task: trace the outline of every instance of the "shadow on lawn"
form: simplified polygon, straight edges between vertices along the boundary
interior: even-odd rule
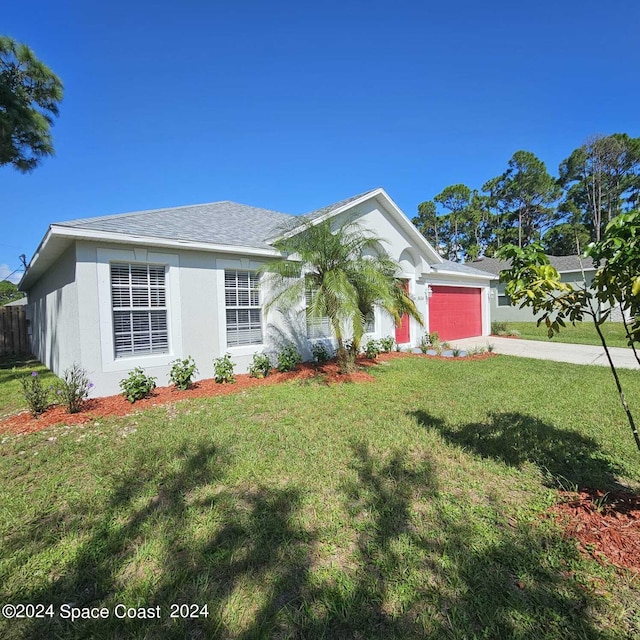
[[[484,457],[493,458],[513,467],[519,467],[526,462],[534,464],[543,472],[549,485],[558,488],[570,490],[575,488],[624,489],[615,478],[621,474],[620,469],[604,455],[597,441],[576,431],[561,429],[528,415],[515,412],[491,413],[485,422],[471,423],[451,426],[441,419],[421,410],[409,412],[424,427],[435,429],[449,442]]]
[[[335,558],[328,560],[322,546],[325,535],[301,519],[302,495],[297,488],[223,484],[231,463],[225,452],[208,443],[187,447],[159,473],[153,470],[154,451],[145,451],[134,466],[114,481],[106,509],[92,522],[90,514],[61,514],[49,523],[56,530],[41,540],[32,540],[35,529],[25,529],[8,541],[7,552],[30,542],[42,551],[55,545],[56,534],[63,536],[71,517],[85,518],[89,537],[81,542],[72,565],[59,569],[47,588],[17,595],[20,601],[114,608],[129,588],[127,606],[162,606],[162,620],[109,620],[89,621],[33,620],[11,629],[10,637],[31,638],[312,638],[424,638],[515,637],[532,640],[547,637],[601,638],[588,619],[593,597],[557,568],[561,558],[572,561],[577,550],[529,525],[515,528],[492,523],[491,536],[483,532],[487,522],[465,501],[458,503],[439,489],[432,458],[399,452],[377,453],[364,442],[353,443],[352,472],[339,490],[344,513],[339,525],[353,542],[335,550]],[[169,619],[169,606],[172,602],[208,604],[208,619]],[[145,545],[152,540],[164,546],[155,566],[145,556]]]

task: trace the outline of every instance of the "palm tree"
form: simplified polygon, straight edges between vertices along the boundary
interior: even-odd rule
[[[265,306],[267,310],[275,306],[286,309],[298,308],[308,292],[307,316],[313,319],[328,318],[334,336],[338,345],[337,353],[340,370],[344,372],[352,370],[365,328],[367,317],[377,305],[382,307],[398,322],[404,313],[411,315],[422,325],[422,319],[415,305],[403,289],[397,277],[399,265],[388,256],[376,250],[381,240],[361,228],[357,223],[346,221],[333,230],[329,220],[317,224],[307,221],[298,224],[273,244],[285,257],[267,264],[262,270],[271,297]],[[353,349],[345,349],[346,337],[352,338]]]

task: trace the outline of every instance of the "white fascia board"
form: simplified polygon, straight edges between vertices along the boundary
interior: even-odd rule
[[[266,249],[244,246],[226,245],[155,237],[151,236],[141,236],[62,226],[53,224],[48,230],[33,256],[18,286],[28,283],[28,277],[32,269],[46,255],[48,246],[52,239],[87,240],[110,242],[121,244],[129,244],[144,245],[177,249],[200,250],[210,252],[247,255],[263,257],[280,257],[281,253],[274,249]]]
[[[48,244],[51,237],[51,226],[49,226],[48,230],[38,246],[27,266],[23,275],[18,285],[18,289],[22,291],[21,287],[27,282],[30,270],[45,250]]]
[[[142,236],[68,227],[52,225],[50,231],[53,235],[75,239],[97,240],[125,244],[141,244],[179,249],[188,249],[224,253],[252,255],[270,257],[277,257],[281,254],[274,249],[265,249],[247,246],[218,244],[148,236]]]
[[[484,280],[498,280],[500,277],[493,275],[487,275],[487,276],[476,274],[471,274],[454,271],[435,270],[428,273],[427,277],[430,279],[436,277],[440,275],[448,277],[465,278],[477,279]]]

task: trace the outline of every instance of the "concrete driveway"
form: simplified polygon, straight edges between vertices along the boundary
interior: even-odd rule
[[[552,341],[547,342],[490,336],[482,336],[450,341],[451,346],[466,350],[475,347],[482,347],[486,348],[488,343],[494,345],[494,351],[501,354],[579,364],[587,364],[609,366],[603,347],[590,345],[570,344]],[[616,367],[633,369],[640,369],[640,366],[633,355],[633,351],[629,348],[610,347],[609,349]]]

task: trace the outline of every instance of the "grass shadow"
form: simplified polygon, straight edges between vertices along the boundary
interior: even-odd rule
[[[624,489],[617,479],[622,470],[605,455],[596,440],[572,430],[562,429],[532,416],[516,412],[490,413],[485,421],[451,426],[441,419],[421,410],[409,412],[422,426],[437,431],[449,442],[484,458],[492,458],[516,469],[528,462],[538,467],[551,487],[572,490],[576,488]]]
[[[15,601],[53,604],[58,612],[64,603],[80,608],[107,607],[110,612],[108,619],[67,621],[57,614],[52,618],[16,621],[4,637],[30,639],[55,638],[199,638],[230,637],[225,625],[235,617],[246,618],[244,637],[265,637],[263,630],[273,628],[279,609],[296,600],[308,563],[308,533],[294,524],[300,496],[295,489],[252,486],[229,487],[223,483],[229,464],[228,454],[209,442],[185,445],[160,471],[153,466],[154,451],[143,452],[128,471],[116,474],[102,510],[99,514],[61,509],[33,521],[7,539],[6,554],[27,547],[30,555],[52,553],[71,527],[81,539],[71,562],[55,569],[56,576],[42,587],[11,595]],[[161,617],[148,619],[117,619],[114,614],[117,603],[131,607],[160,608]],[[207,616],[170,618],[172,603],[207,605]],[[262,602],[245,589],[252,584],[270,583],[269,598]],[[150,543],[161,546],[152,551],[144,551]],[[198,528],[193,526],[194,517],[200,520]]]

